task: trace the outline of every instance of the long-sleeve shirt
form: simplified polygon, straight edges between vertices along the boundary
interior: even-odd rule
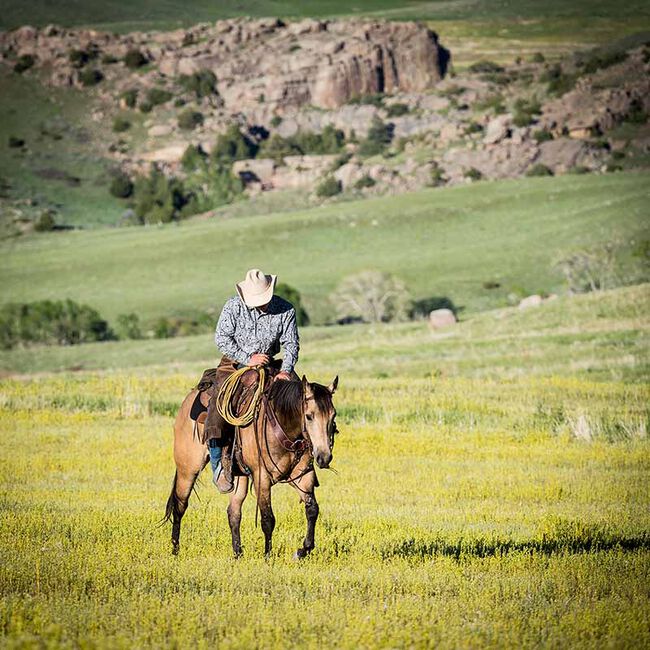
[[[281,347],[285,350],[281,370],[290,373],[298,360],[299,342],[295,310],[289,302],[277,296],[273,296],[265,313],[259,309],[247,307],[239,296],[234,296],[226,302],[217,324],[215,334],[215,343],[224,355],[243,365],[247,365],[252,355],[258,353],[274,356],[279,353]]]

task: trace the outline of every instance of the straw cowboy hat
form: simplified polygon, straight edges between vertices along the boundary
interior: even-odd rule
[[[259,307],[269,303],[273,295],[277,279],[277,275],[267,275],[258,269],[252,269],[247,272],[245,280],[236,284],[237,291],[246,305],[250,307]]]

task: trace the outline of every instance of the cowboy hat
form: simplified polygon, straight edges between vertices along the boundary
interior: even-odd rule
[[[248,307],[259,307],[269,303],[273,295],[277,278],[277,275],[267,275],[258,269],[252,269],[247,272],[245,280],[236,284],[237,290],[241,298]]]

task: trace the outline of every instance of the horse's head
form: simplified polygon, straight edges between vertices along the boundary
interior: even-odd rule
[[[336,410],[333,403],[332,397],[338,385],[338,375],[328,387],[315,383],[309,383],[304,375],[302,381],[303,394],[304,428],[311,444],[315,461],[319,468],[327,468],[332,460],[334,442],[334,438],[337,431],[336,424]]]

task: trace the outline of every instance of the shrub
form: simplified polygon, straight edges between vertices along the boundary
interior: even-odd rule
[[[114,176],[109,188],[110,194],[118,198],[129,198],[133,193],[134,187],[133,183],[125,173],[121,172]]]
[[[478,101],[474,106],[475,109],[479,111],[485,111],[492,110],[496,114],[501,114],[505,113],[505,104],[503,95],[499,94],[487,95],[483,100]]]
[[[114,64],[118,62],[119,60],[117,57],[111,54],[104,54],[101,59],[101,63],[107,65]]]
[[[553,172],[550,168],[543,164],[539,163],[533,165],[527,170],[525,175],[528,177],[553,176]]]
[[[228,164],[234,161],[254,158],[258,149],[257,145],[242,133],[236,124],[232,124],[228,128],[225,133],[219,135],[211,152],[211,157],[215,160]]]
[[[473,167],[472,167],[464,171],[464,177],[472,180],[473,181],[477,181],[482,179],[483,175],[481,171]]]
[[[93,341],[102,341],[115,338],[106,321],[102,319],[97,311],[86,305],[78,304],[70,300],[60,301],[47,300],[30,303],[4,305],[0,311],[0,344],[7,350],[19,344],[26,345],[34,343],[47,344],[70,345]]]
[[[291,303],[296,311],[296,319],[298,326],[305,326],[309,325],[310,321],[308,314],[302,303],[301,293],[295,288],[285,283],[277,283],[275,290],[275,294]]]
[[[361,189],[368,188],[372,187],[376,185],[376,181],[371,177],[367,173],[360,178],[356,182],[354,186],[357,189]]]
[[[430,187],[438,187],[443,185],[447,182],[444,173],[444,169],[435,161],[432,166],[429,184]]]
[[[375,116],[368,131],[366,138],[360,143],[358,151],[359,155],[366,157],[376,155],[383,152],[388,144],[392,141],[393,133],[393,129],[392,125],[384,123],[382,120]]]
[[[21,138],[14,136],[9,136],[8,141],[8,146],[11,148],[22,148],[25,144],[25,140]]]
[[[147,95],[147,100],[152,106],[161,105],[169,101],[174,96],[170,92],[161,88],[154,87],[148,90]]]
[[[131,69],[136,69],[141,67],[147,64],[148,60],[142,52],[138,49],[130,49],[123,58],[125,66]]]
[[[153,110],[153,106],[149,101],[145,100],[139,104],[139,110],[143,113],[149,113]]]
[[[483,126],[476,122],[471,122],[466,126],[464,131],[465,135],[469,135],[483,132]]]
[[[553,140],[553,136],[551,132],[545,129],[541,129],[533,133],[533,138],[539,143],[548,141]]]
[[[138,93],[137,89],[132,88],[124,91],[120,96],[124,103],[128,108],[134,108],[136,105]]]
[[[132,339],[136,340],[142,338],[142,334],[140,326],[139,317],[134,313],[130,313],[126,314],[120,314],[117,318],[117,334],[120,339]]]
[[[491,61],[486,60],[482,60],[475,63],[469,66],[468,70],[473,73],[497,73],[504,72],[505,69],[501,66]]]
[[[180,85],[188,92],[192,92],[199,99],[213,95],[217,93],[216,83],[217,79],[214,73],[209,70],[202,70],[190,75],[182,75],[179,79]]]
[[[333,172],[349,162],[352,157],[352,153],[345,151],[337,156],[328,171]]]
[[[131,122],[123,116],[116,116],[113,122],[113,131],[118,133],[126,131],[131,127]]]
[[[276,128],[282,123],[283,119],[280,115],[275,115],[271,118],[270,123],[271,127]]]
[[[207,160],[200,164],[193,174],[186,179],[185,183],[188,190],[193,193],[193,200],[183,208],[181,216],[186,217],[193,213],[203,212],[231,202],[238,198],[243,193],[244,185],[240,177],[233,175],[231,165],[224,165],[215,160]]]
[[[88,52],[84,50],[73,49],[69,52],[68,56],[69,60],[75,68],[80,68],[90,61],[90,56]]]
[[[342,191],[342,187],[341,182],[336,179],[332,176],[328,176],[316,187],[316,196],[323,198],[334,196],[338,194]]]
[[[181,165],[184,171],[190,172],[196,169],[202,163],[203,163],[207,156],[200,146],[190,145],[185,150],[181,160]]]
[[[43,210],[39,215],[34,224],[34,230],[38,232],[47,232],[52,231],[56,228],[55,213],[53,210]]]
[[[547,89],[548,93],[555,96],[561,96],[574,88],[577,79],[577,75],[564,73],[560,64],[556,64],[546,69],[540,76],[540,82],[548,82]]]
[[[366,271],[344,278],[335,291],[331,294],[330,299],[333,303],[339,320],[360,319],[365,322],[380,322],[399,321],[407,319],[411,303],[410,296],[403,282],[391,275],[377,271]]]
[[[600,70],[622,62],[626,60],[628,55],[626,51],[618,51],[606,52],[601,51],[597,52],[594,52],[585,58],[582,56],[578,56],[577,64],[582,67],[585,73],[592,74]]]
[[[568,170],[568,173],[581,175],[582,174],[586,174],[590,172],[590,170],[587,166],[577,165],[572,167]]]
[[[92,68],[86,68],[81,70],[79,74],[79,80],[83,86],[88,87],[96,85],[101,82],[104,78],[103,74],[100,70]]]
[[[187,104],[186,100],[181,97],[179,97],[174,100],[174,107],[181,107]]]
[[[570,293],[579,293],[609,289],[617,285],[616,262],[620,247],[619,242],[612,241],[591,248],[575,251],[557,263],[567,282]]]
[[[36,60],[34,56],[29,54],[24,54],[19,57],[13,67],[14,72],[20,74],[34,66]]]
[[[185,192],[183,185],[178,179],[168,178],[156,168],[152,167],[150,174],[146,176],[141,176],[136,179],[133,190],[134,202],[134,211],[143,223],[166,223],[182,217],[181,211],[190,201],[191,195]]]
[[[389,118],[402,116],[410,112],[409,106],[404,103],[394,103],[387,107],[386,111]]]
[[[522,98],[518,98],[514,104],[513,119],[514,125],[518,127],[524,127],[532,124],[535,120],[535,116],[541,113],[541,106],[537,100],[526,100]]]
[[[178,127],[184,130],[192,130],[203,124],[204,118],[202,113],[191,109],[187,109],[178,115]]]
[[[533,54],[531,58],[531,62],[536,63],[544,63],[545,59],[544,55],[540,52],[537,52]]]

